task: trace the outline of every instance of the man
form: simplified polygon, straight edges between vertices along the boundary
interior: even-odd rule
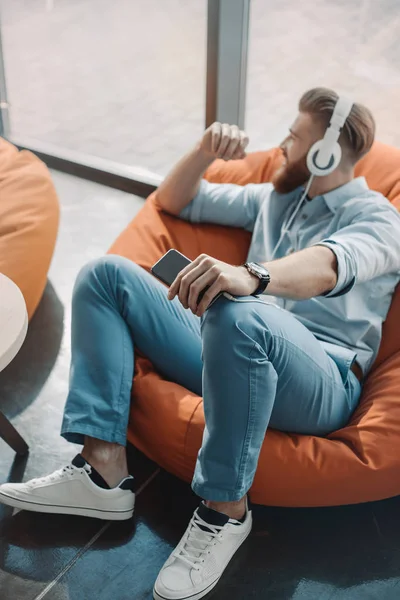
[[[217,123],[210,127],[195,148],[177,164],[158,190],[158,202],[165,211],[189,220],[243,227],[253,232],[248,258],[259,266],[232,266],[202,254],[178,276],[169,291],[153,277],[126,259],[110,255],[87,265],[77,278],[73,301],[71,381],[61,433],[69,441],[84,444],[82,452],[69,465],[47,477],[22,484],[6,484],[0,487],[0,500],[8,505],[37,511],[86,515],[109,519],[129,519],[134,508],[133,479],[128,473],[125,450],[135,346],[151,360],[162,374],[204,397],[206,427],[193,480],[193,490],[203,499],[183,537],[161,571],[154,587],[155,599],[200,599],[216,585],[229,561],[250,532],[252,521],[246,498],[256,470],[259,453],[268,426],[285,431],[322,436],[345,425],[358,404],[362,381],[377,354],[381,331],[400,272],[400,216],[384,197],[369,190],[364,178],[354,179],[354,165],[373,145],[375,122],[366,107],[354,104],[339,137],[342,157],[334,172],[314,179],[306,197],[303,189],[311,177],[305,160],[311,146],[323,137],[339,97],[333,91],[319,88],[307,92],[300,101],[298,115],[281,147],[286,161],[269,184],[240,186],[211,184],[201,179],[205,171],[216,158],[231,160],[243,158],[248,139],[237,127]],[[219,291],[227,291],[232,298],[221,297],[207,310],[209,303]],[[197,306],[197,297],[207,284],[210,288]],[[261,288],[265,288],[263,297],[252,295]]]

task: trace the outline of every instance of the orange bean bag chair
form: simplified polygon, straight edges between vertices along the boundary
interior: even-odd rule
[[[57,197],[47,166],[29,151],[19,151],[14,146],[0,138],[0,271],[14,281],[22,291],[27,307],[29,319],[32,316],[42,296],[47,280],[47,275],[54,249],[59,224],[59,206]]]
[[[379,355],[366,381],[359,407],[348,425],[325,438],[284,433],[269,429],[266,435],[250,497],[254,503],[284,506],[316,506],[348,504],[382,499],[400,494],[400,289],[399,285],[386,321]],[[191,480],[198,450],[201,444],[204,422],[202,399],[177,384],[163,380],[145,357],[137,357],[129,434],[129,441],[168,471],[187,481]],[[192,259],[204,252],[230,263],[239,264],[244,261],[249,243],[249,236],[245,231],[206,225],[195,226],[166,215],[158,209],[156,192],[150,197],[141,211],[112,246],[110,252],[127,257],[147,269],[169,249],[175,247]],[[370,153],[357,165],[356,174],[364,174],[371,188],[381,192],[400,209],[400,150],[376,143]],[[250,154],[245,160],[227,163],[217,160],[207,173],[208,180],[242,184],[268,181],[281,160],[279,150]]]

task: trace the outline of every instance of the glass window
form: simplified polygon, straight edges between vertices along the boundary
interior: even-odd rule
[[[2,4],[2,33],[11,127],[11,132],[20,138],[30,138],[126,164],[143,167],[162,174],[197,140],[204,128],[205,112],[206,38],[207,0],[79,0],[4,0]]]
[[[259,149],[278,144],[284,137],[296,114],[298,101],[304,91],[315,86],[328,86],[365,104],[372,110],[377,122],[377,139],[400,147],[400,129],[397,125],[400,102],[400,49],[399,40],[400,18],[400,3],[392,0],[355,0],[351,3],[347,0],[287,0],[273,3],[262,0],[252,0],[250,18],[248,79],[246,117],[246,128],[250,136],[250,149]]]

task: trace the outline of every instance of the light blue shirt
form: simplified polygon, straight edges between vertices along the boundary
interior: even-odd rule
[[[336,287],[326,295],[300,301],[274,298],[274,302],[294,314],[322,343],[345,377],[355,359],[365,374],[375,359],[381,339],[382,324],[386,317],[395,287],[400,278],[400,215],[384,196],[369,189],[365,179],[360,177],[326,194],[299,203],[304,190],[300,188],[286,195],[278,194],[269,183],[241,186],[230,184],[213,184],[203,180],[197,195],[181,213],[181,218],[196,223],[206,222],[243,228],[253,233],[247,260],[263,263],[283,257],[294,251],[298,251],[317,244],[329,247],[337,256],[338,276]]]

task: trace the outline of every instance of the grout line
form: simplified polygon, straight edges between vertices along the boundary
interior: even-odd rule
[[[108,529],[111,524],[111,521],[109,521],[103,525],[103,526],[87,543],[70,561],[62,570],[55,579],[50,582],[46,587],[34,600],[42,600],[45,596],[58,582],[75,564],[79,559],[102,534]]]
[[[153,474],[140,486],[136,493],[136,497],[138,497],[144,490],[156,477],[160,472],[162,470],[159,468],[157,468]]]
[[[50,582],[40,594],[32,600],[42,600],[47,594],[64,576],[99,538],[110,526],[115,521],[107,521],[101,528],[86,544],[65,566],[55,578],[55,579]],[[137,498],[157,476],[160,473],[161,469],[157,468],[153,474],[140,486],[135,495]]]

